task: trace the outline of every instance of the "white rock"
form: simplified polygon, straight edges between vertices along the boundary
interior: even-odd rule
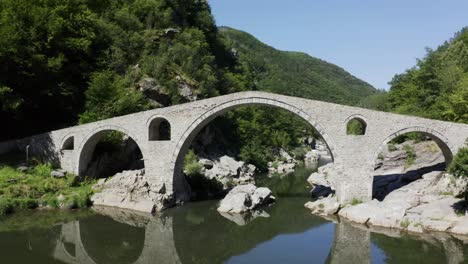
[[[465,216],[461,218],[458,222],[458,223],[455,224],[451,230],[451,232],[455,233],[456,234],[461,234],[465,235],[468,234],[468,215],[465,215]]]
[[[50,175],[53,177],[58,178],[64,178],[66,176],[66,172],[62,170],[53,170]]]
[[[235,214],[243,213],[254,209],[272,202],[275,198],[271,195],[271,191],[267,188],[262,187],[258,188],[252,184],[246,184],[237,186],[230,191],[223,200],[221,200],[219,207],[216,209],[220,212]]]

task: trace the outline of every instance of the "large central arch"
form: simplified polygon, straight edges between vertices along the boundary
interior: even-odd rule
[[[261,105],[274,107],[286,110],[297,115],[303,119],[315,129],[321,136],[324,140],[330,152],[333,162],[337,156],[335,152],[335,145],[322,126],[309,115],[300,109],[292,105],[279,100],[259,97],[251,97],[249,98],[245,98],[233,100],[217,105],[204,113],[191,123],[186,130],[185,130],[177,143],[171,159],[171,167],[173,170],[173,181],[174,189],[177,193],[181,186],[184,186],[184,182],[180,174],[184,157],[187,152],[190,145],[201,129],[207,125],[210,121],[223,114],[238,107],[250,105]]]

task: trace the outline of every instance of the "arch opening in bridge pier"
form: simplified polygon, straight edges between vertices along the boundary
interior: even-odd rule
[[[144,169],[144,164],[143,153],[139,143],[135,139],[128,131],[119,127],[106,126],[97,129],[89,133],[82,141],[78,149],[77,162],[77,170],[76,174],[82,176],[87,176],[93,178],[99,178],[111,176],[124,170],[129,170]]]
[[[364,135],[366,134],[367,124],[363,117],[359,116],[353,115],[346,120],[346,134],[349,135]]]
[[[129,223],[117,221],[107,216],[96,214],[97,215],[80,220],[78,226],[79,227],[78,234],[81,246],[89,259],[93,260],[95,264],[102,263],[128,263],[126,264],[143,263],[138,261],[144,250],[146,237],[144,226],[134,226]]]
[[[229,111],[242,106],[263,106],[272,107],[285,110],[297,116],[303,120],[311,127],[313,128],[323,141],[330,156],[330,162],[333,162],[336,157],[334,145],[327,133],[320,124],[319,124],[310,116],[298,108],[289,104],[276,100],[265,98],[247,98],[243,99],[237,99],[217,106],[209,110],[196,119],[185,131],[180,139],[177,143],[172,159],[173,173],[173,185],[177,200],[188,200],[186,196],[188,184],[185,180],[183,170],[184,158],[188,151],[190,146],[195,138],[204,127],[218,117]]]
[[[74,148],[74,136],[69,136],[69,137],[65,139],[62,145],[61,150],[73,150]]]
[[[149,141],[161,141],[170,140],[171,138],[171,126],[168,120],[164,118],[160,117],[155,117],[157,118],[152,119],[149,125],[148,132],[148,137]]]
[[[372,162],[373,178],[373,197],[379,200],[383,200],[389,193],[406,185],[416,180],[421,179],[424,174],[435,171],[445,171],[447,166],[453,160],[453,154],[450,142],[440,133],[430,128],[416,127],[411,127],[394,133],[386,138],[380,146],[375,154]]]

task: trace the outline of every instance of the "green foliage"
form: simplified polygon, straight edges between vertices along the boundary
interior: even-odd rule
[[[60,206],[57,196],[61,194],[65,196],[65,203],[72,204],[68,208],[80,208],[87,207],[90,203],[90,198],[93,192],[91,188],[93,182],[84,182],[76,184],[72,175],[67,175],[65,179],[60,179],[49,176],[53,168],[48,164],[39,164],[26,172],[21,172],[8,165],[0,165],[0,215],[10,213],[16,210],[27,209],[33,209],[39,206],[49,205],[55,208]]]
[[[301,139],[305,137],[320,137],[311,125],[301,118],[294,114],[281,109],[271,107],[245,106],[229,112],[227,115],[228,120],[236,125],[231,129],[235,131],[234,136],[235,138],[232,144],[240,146],[239,151],[239,155],[242,160],[248,163],[254,164],[260,171],[266,171],[268,162],[274,160],[273,153],[275,149],[282,148],[289,151],[293,150],[301,145]]]
[[[350,203],[353,207],[354,206],[362,203],[362,201],[356,198],[353,198]]]
[[[465,148],[461,148],[449,166],[448,171],[453,175],[457,177],[468,177],[468,149],[466,146]]]
[[[387,144],[388,151],[392,152],[397,150],[398,148],[394,145],[396,144],[391,142]]]
[[[416,157],[416,152],[414,148],[411,145],[405,144],[403,145],[403,149],[405,152],[406,153],[405,166],[408,167],[414,164],[415,161],[417,156]]]
[[[358,79],[337,66],[300,52],[279,51],[261,42],[249,34],[241,31],[226,27],[221,27],[220,31],[225,39],[226,45],[235,50],[239,61],[244,69],[248,72],[247,78],[252,80],[258,90],[272,92],[282,94],[326,101],[344,104],[356,105],[364,98],[377,92],[376,89],[363,81]]]
[[[391,87],[387,97],[388,101],[387,105],[389,110],[399,113],[405,114],[418,115],[424,117],[439,119],[456,122],[468,123],[468,30],[465,28],[448,41],[435,50],[427,49],[427,53],[425,57],[417,62],[416,67],[410,69],[402,74],[396,75],[390,83]]]
[[[197,156],[193,149],[190,149],[186,155],[184,161],[184,170],[187,176],[191,177],[194,176],[200,175],[201,171],[203,167],[198,161]]]
[[[80,115],[80,123],[87,123],[122,115],[149,109],[150,107],[141,93],[133,89],[128,89],[130,82],[115,73],[108,71],[103,72],[99,72],[92,75],[88,90],[86,92],[86,111]]]
[[[237,91],[254,89],[243,68],[225,46],[217,31],[208,3],[203,1],[137,0],[104,2],[83,0],[30,0],[20,1],[6,0],[1,3],[0,14],[0,33],[3,37],[0,41],[0,58],[3,66],[0,70],[0,119],[11,124],[1,131],[0,138],[18,137],[73,124],[77,122],[84,123],[143,110],[151,107],[138,88],[139,81],[148,77],[155,79],[161,92],[170,97],[169,105],[188,100],[179,94],[180,86],[187,85],[193,89],[194,94],[201,98]]]
[[[347,125],[347,134],[350,135],[363,135],[365,134],[366,126],[364,122],[360,120],[355,118],[355,119],[350,120]]]
[[[402,134],[391,140],[389,144],[400,144],[407,141],[412,140],[416,143],[427,140],[427,136],[420,132],[410,132],[408,133]]]

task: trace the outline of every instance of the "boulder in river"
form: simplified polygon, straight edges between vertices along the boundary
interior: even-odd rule
[[[275,201],[275,197],[274,197],[269,189],[265,187],[258,188],[252,184],[246,184],[244,185],[239,185],[232,189],[220,203],[219,207],[216,209],[220,212],[225,213],[237,214],[244,213],[249,211],[254,210],[262,206],[267,205]]]

